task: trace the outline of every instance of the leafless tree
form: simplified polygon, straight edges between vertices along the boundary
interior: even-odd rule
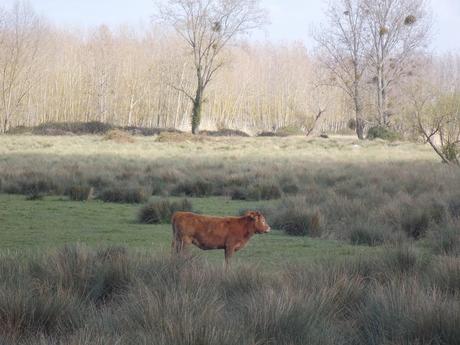
[[[443,162],[449,164],[460,165],[460,83],[456,82],[452,83],[447,80],[455,77],[454,66],[450,66],[452,75],[448,76],[439,74],[433,62],[427,60],[425,63],[426,71],[420,72],[405,85],[404,91],[408,100],[408,111],[412,118],[415,129],[425,142],[429,144]]]
[[[361,0],[368,34],[366,41],[368,45],[367,49],[371,66],[371,78],[376,88],[376,98],[377,120],[380,125],[388,126],[390,117],[393,113],[389,106],[388,97],[392,88],[404,77],[412,74],[416,65],[415,58],[427,41],[430,27],[430,23],[426,11],[426,0]]]
[[[1,131],[4,132],[8,130],[12,118],[21,106],[33,85],[34,81],[33,76],[34,66],[37,59],[40,37],[40,29],[41,25],[39,19],[28,5],[22,2],[16,2],[10,10],[0,10],[0,110],[2,118]]]
[[[364,139],[364,122],[362,112],[362,104],[361,93],[363,82],[363,78],[367,65],[367,55],[365,49],[366,30],[365,29],[365,17],[361,4],[361,0],[341,0],[337,3],[331,4],[326,12],[328,22],[326,28],[314,35],[314,37],[320,48],[320,57],[324,64],[331,74],[330,80],[326,82],[338,86],[350,97],[353,102],[356,122],[356,131],[358,138]]]
[[[414,107],[413,114],[415,118],[417,129],[425,141],[429,144],[444,163],[460,165],[459,157],[460,139],[460,95],[444,95],[439,98],[435,97],[431,97],[414,101]]]
[[[158,10],[159,18],[175,30],[188,46],[193,57],[194,68],[196,73],[196,87],[194,93],[180,86],[174,85],[173,87],[186,95],[193,103],[191,124],[192,128],[192,133],[196,134],[199,130],[204,93],[206,88],[218,70],[223,66],[222,51],[230,41],[239,35],[247,33],[258,28],[265,22],[266,16],[265,10],[261,9],[259,0],[169,0],[164,3],[158,3]]]

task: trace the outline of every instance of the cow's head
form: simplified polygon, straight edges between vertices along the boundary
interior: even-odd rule
[[[256,211],[247,211],[245,215],[251,219],[254,223],[255,232],[260,234],[269,232],[271,229],[267,222],[265,218],[260,212]]]

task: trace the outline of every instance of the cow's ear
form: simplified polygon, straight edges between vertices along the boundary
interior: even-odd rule
[[[246,211],[246,216],[249,216],[250,218],[255,220],[257,217],[257,216],[256,212],[252,211],[248,211],[247,213]]]

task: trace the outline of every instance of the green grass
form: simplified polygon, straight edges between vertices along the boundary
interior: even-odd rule
[[[439,163],[428,147],[414,143],[359,142],[349,137],[334,137],[329,140],[297,138],[223,138],[159,143],[153,138],[135,138],[135,143],[123,145],[92,136],[70,137],[0,136],[0,343],[25,345],[70,344],[134,344],[154,342],[160,344],[266,344],[334,344],[400,344],[437,345],[458,343],[460,269],[457,208],[460,172]],[[69,201],[67,189],[93,187],[95,198],[106,191],[121,190],[120,194],[151,187],[154,198],[162,196],[174,201],[190,195],[214,196],[199,198],[187,197],[197,212],[216,215],[238,215],[242,209],[262,209],[271,225],[300,224],[314,211],[318,216],[316,238],[289,236],[278,230],[255,236],[233,259],[229,270],[223,270],[223,251],[202,251],[192,246],[193,259],[170,257],[171,226],[137,223],[138,213],[143,205],[95,201]],[[235,191],[242,193],[258,185],[279,187],[284,192],[268,201],[230,200]],[[381,246],[350,245],[353,241],[372,244],[375,239]],[[414,229],[422,235],[418,240],[408,235]],[[31,201],[27,197],[43,195],[43,199]]]
[[[0,248],[12,250],[33,250],[59,247],[65,244],[79,242],[92,246],[119,245],[155,252],[169,252],[171,236],[171,228],[170,224],[149,225],[136,223],[136,216],[141,205],[104,203],[99,201],[79,202],[70,201],[61,197],[46,197],[42,200],[29,201],[23,196],[2,194],[0,198],[0,221],[2,228],[0,234]],[[380,250],[362,246],[353,246],[336,241],[288,236],[279,231],[274,231],[269,234],[253,237],[247,246],[236,255],[237,261],[274,266],[296,261],[300,262],[333,257],[344,257],[373,252]],[[267,202],[232,201],[221,197],[191,198],[195,211],[217,215],[237,215],[241,209],[259,207]],[[220,261],[223,257],[223,251],[210,251],[204,252],[193,248],[193,252],[213,261]]]
[[[241,262],[282,265],[287,262],[321,260],[331,257],[340,258],[377,252],[383,249],[349,245],[353,237],[378,239],[379,243],[392,244],[411,239],[406,232],[421,223],[426,224],[421,230],[428,234],[451,223],[450,204],[456,204],[460,173],[440,163],[427,145],[405,142],[361,141],[349,136],[334,136],[328,139],[297,137],[275,138],[230,138],[188,137],[177,142],[174,136],[165,141],[159,141],[154,137],[135,137],[133,143],[121,144],[95,136],[46,137],[26,135],[0,136],[0,249],[22,250],[55,248],[67,243],[81,242],[91,246],[120,245],[155,252],[170,252],[171,229],[169,225],[146,225],[135,222],[141,206],[97,201],[83,202],[68,201],[70,188],[93,188],[95,197],[125,188],[119,193],[146,192],[142,195],[166,196],[172,200],[186,195],[214,197],[190,198],[196,211],[216,215],[236,215],[242,209],[263,207],[270,221],[291,219],[289,211],[295,206],[304,214],[318,212],[320,223],[319,239],[287,236],[278,231],[262,236],[255,236],[237,256]],[[257,185],[261,190],[273,186],[282,191],[281,195],[269,195],[280,200],[254,201],[230,200],[229,196],[249,191]],[[222,261],[223,251],[195,251],[211,260]],[[21,195],[49,195],[42,200],[28,201]],[[434,225],[420,220],[431,220],[433,214],[446,215]]]

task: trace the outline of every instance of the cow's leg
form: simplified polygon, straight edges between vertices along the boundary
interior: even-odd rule
[[[177,227],[174,218],[172,221],[172,225],[173,233],[171,247],[171,253],[172,255],[176,254],[176,255],[180,253],[181,249],[181,241],[182,241],[179,229]]]
[[[176,251],[177,253],[182,255],[185,257],[189,256],[189,245],[193,243],[192,242],[188,237],[183,237],[179,239],[176,239]]]
[[[173,239],[171,245],[171,255],[173,256],[178,253],[177,242],[173,237]]]
[[[175,237],[173,237],[171,245],[171,251],[172,255],[177,255],[181,254],[184,249],[186,244],[184,240],[184,239],[179,236]]]
[[[225,249],[225,265],[226,269],[228,268],[229,264],[229,260],[233,254],[235,250],[233,246],[227,246]]]

